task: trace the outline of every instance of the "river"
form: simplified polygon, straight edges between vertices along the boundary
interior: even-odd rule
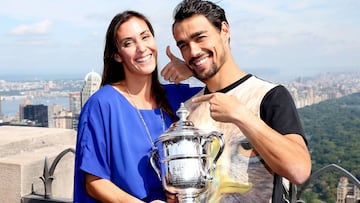
[[[46,97],[39,97],[41,98],[37,98],[30,100],[30,104],[34,105],[41,104],[45,105],[49,107],[55,104],[57,104],[61,105],[64,109],[69,110],[69,97],[56,97],[52,98]],[[19,105],[23,103],[24,103],[24,99],[14,99],[10,100],[2,100],[1,103],[1,107],[2,113],[4,117],[15,117],[19,111]]]

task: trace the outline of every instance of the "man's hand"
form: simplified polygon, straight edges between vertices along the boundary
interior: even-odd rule
[[[203,95],[192,99],[192,102],[197,103],[204,102],[208,102],[210,105],[210,114],[213,119],[220,122],[234,122],[237,118],[238,120],[239,115],[244,116],[251,114],[253,114],[234,96],[229,95],[222,93],[213,93],[211,94]]]
[[[165,80],[172,82],[176,84],[180,83],[182,81],[187,79],[193,75],[192,71],[188,67],[185,62],[178,58],[171,52],[170,47],[171,46],[167,46],[166,51],[166,53],[170,61],[163,69],[161,72],[161,76],[163,76]]]

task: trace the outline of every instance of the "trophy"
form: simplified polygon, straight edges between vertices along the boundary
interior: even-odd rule
[[[209,183],[212,181],[212,173],[216,166],[216,163],[223,151],[225,144],[222,133],[214,131],[210,133],[206,133],[194,127],[192,122],[187,120],[188,112],[183,103],[182,102],[180,107],[176,112],[178,117],[180,118],[178,122],[173,123],[167,131],[158,138],[155,142],[156,149],[152,153],[150,159],[151,164],[158,176],[165,190],[175,195],[180,203],[195,203],[200,202],[200,194],[204,193],[208,188]]]

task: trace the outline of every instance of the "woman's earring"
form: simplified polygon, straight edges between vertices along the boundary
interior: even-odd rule
[[[122,63],[121,57],[117,54],[116,53],[114,57],[115,61],[116,61],[120,63]]]

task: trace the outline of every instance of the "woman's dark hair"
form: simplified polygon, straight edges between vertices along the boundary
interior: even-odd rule
[[[174,10],[174,18],[173,29],[175,24],[195,15],[202,15],[206,17],[215,28],[219,31],[221,30],[222,22],[224,22],[228,23],[225,13],[224,9],[214,3],[209,1],[199,0],[183,0],[182,2],[178,4]]]
[[[119,27],[133,17],[141,19],[146,23],[149,29],[153,36],[155,36],[153,27],[148,19],[142,14],[138,12],[129,10],[118,14],[113,18],[107,30],[105,42],[104,56],[103,59],[104,64],[102,76],[101,86],[109,84],[113,85],[121,81],[125,80],[125,74],[123,64],[115,60],[115,55],[118,51],[116,40],[116,33]],[[152,73],[152,82],[151,93],[155,98],[157,105],[162,109],[169,115],[174,121],[176,117],[169,104],[166,95],[166,93],[163,87],[160,83],[157,69],[158,71],[157,65]]]

